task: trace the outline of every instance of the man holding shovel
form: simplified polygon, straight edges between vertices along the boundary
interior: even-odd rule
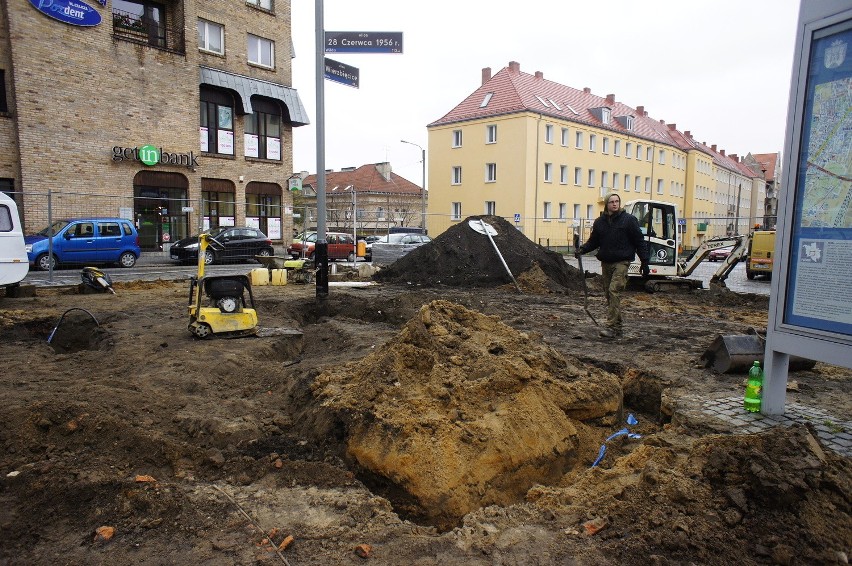
[[[579,260],[580,255],[598,249],[596,256],[601,263],[603,287],[607,301],[607,327],[599,332],[602,337],[611,338],[621,336],[623,331],[623,322],[620,306],[621,294],[626,287],[628,267],[638,254],[641,264],[641,273],[646,278],[649,273],[649,249],[640,229],[638,219],[622,209],[619,194],[612,193],[606,196],[604,213],[594,221],[591,234],[588,240],[574,252]]]

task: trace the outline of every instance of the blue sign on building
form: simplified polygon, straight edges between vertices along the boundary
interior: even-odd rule
[[[95,26],[101,23],[101,15],[94,8],[79,0],[29,0],[33,7],[45,15],[52,18],[67,24],[86,27]]]

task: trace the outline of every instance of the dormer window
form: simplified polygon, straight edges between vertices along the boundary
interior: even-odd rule
[[[602,108],[601,111],[601,121],[605,124],[609,124],[611,119],[611,110],[608,108]]]
[[[630,131],[634,131],[634,117],[629,115],[624,116],[619,116],[615,118],[626,130]]]

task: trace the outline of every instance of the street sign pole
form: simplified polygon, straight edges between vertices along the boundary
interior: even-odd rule
[[[320,300],[326,299],[329,293],[328,270],[328,245],[326,237],[326,194],[324,110],[325,41],[323,0],[315,0],[316,82],[317,123],[316,128],[317,190],[317,239],[315,247],[316,277],[316,297]]]

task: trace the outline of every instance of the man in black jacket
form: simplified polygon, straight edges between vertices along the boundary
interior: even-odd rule
[[[621,208],[621,200],[618,194],[612,193],[607,196],[604,214],[594,221],[591,234],[588,240],[576,250],[575,257],[598,249],[596,256],[601,263],[603,286],[608,305],[607,328],[600,331],[600,336],[608,338],[621,336],[623,323],[620,306],[621,294],[626,287],[628,267],[638,254],[641,264],[641,273],[646,278],[649,273],[649,250],[639,226],[638,219]]]

